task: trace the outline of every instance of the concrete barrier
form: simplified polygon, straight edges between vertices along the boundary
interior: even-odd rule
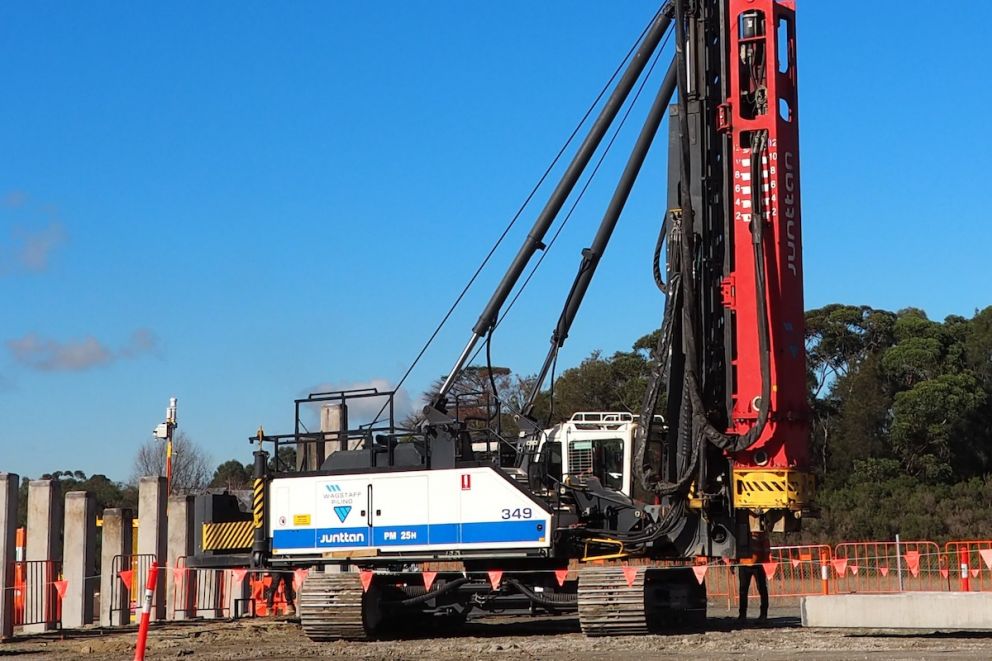
[[[13,565],[15,558],[15,533],[17,526],[18,498],[19,494],[19,475],[11,473],[1,473],[0,478],[0,641],[9,639],[13,636],[14,608],[14,576]]]
[[[96,500],[93,494],[82,491],[67,492],[65,499],[65,517],[63,551],[63,575],[66,582],[66,589],[62,604],[62,626],[66,628],[76,628],[92,623],[94,619],[93,607],[94,595],[98,581],[96,574]]]
[[[992,630],[992,593],[936,592],[907,592],[892,594],[858,594],[803,597],[801,601],[801,616],[803,627],[879,629],[970,630]]]
[[[25,555],[28,562],[46,561],[62,562],[62,539],[64,521],[64,505],[60,482],[51,479],[29,481],[27,505],[27,534]],[[56,577],[54,567],[46,565],[47,569],[43,572],[32,573],[38,585],[28,585],[25,610],[36,617],[43,614],[46,621],[24,626],[25,633],[35,633],[53,629],[57,626],[52,617],[56,610],[54,602],[58,597],[51,583]]]
[[[166,615],[164,587],[167,583],[166,575],[172,573],[164,569],[167,565],[167,507],[166,478],[156,476],[140,477],[139,486],[138,519],[138,531],[137,550],[139,555],[153,555],[156,561],[162,569],[158,575],[158,587],[154,593],[151,615],[153,621],[164,620]],[[144,585],[145,577],[141,576],[139,584]]]

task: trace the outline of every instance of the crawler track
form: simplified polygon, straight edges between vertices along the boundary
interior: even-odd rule
[[[601,568],[585,568],[580,571],[578,585],[578,614],[582,632],[588,636],[610,636],[644,634],[649,632],[647,615],[645,611],[645,580],[647,568],[638,567],[633,582],[629,585],[621,567],[605,567]]]
[[[364,596],[359,575],[355,573],[329,574],[316,573],[309,576],[302,585],[299,597],[301,621],[304,633],[313,641],[323,641],[339,639],[352,640],[366,640],[370,638],[371,628],[363,611]]]

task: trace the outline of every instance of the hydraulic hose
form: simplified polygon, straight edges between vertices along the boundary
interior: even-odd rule
[[[543,607],[554,610],[561,610],[573,607],[577,604],[577,595],[557,593],[539,594],[529,589],[519,581],[515,579],[511,579],[506,581],[534,603]]]
[[[454,590],[468,582],[469,578],[463,577],[445,583],[434,590],[428,591],[421,595],[391,603],[402,606],[411,606],[426,602],[438,596]]]

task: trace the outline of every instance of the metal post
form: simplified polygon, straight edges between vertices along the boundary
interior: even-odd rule
[[[674,61],[668,69],[609,204],[591,246],[583,251],[579,269],[565,302],[560,317],[552,334],[550,349],[533,385],[522,411],[523,416],[530,417],[544,382],[557,356],[559,349],[563,346],[599,263],[606,249],[663,119],[675,90],[677,80],[676,67]]]
[[[543,239],[598,147],[671,23],[671,18],[663,10],[657,16],[590,130],[580,146],[545,206],[539,215],[520,249],[473,328],[471,337],[440,388],[434,406],[441,402],[453,386],[477,343],[493,326],[501,308],[534,254],[544,248]]]
[[[960,577],[960,587],[961,591],[968,592],[970,591],[970,578],[969,573],[970,569],[970,565],[968,548],[966,546],[959,549]]]
[[[260,425],[257,433],[258,445],[254,453],[253,490],[253,538],[251,563],[253,568],[260,567],[266,556],[268,549],[265,527],[265,504],[264,491],[267,474],[267,467],[268,453],[263,449],[264,431]]]
[[[900,535],[896,534],[895,538],[898,582],[900,592],[904,591],[901,545]]]

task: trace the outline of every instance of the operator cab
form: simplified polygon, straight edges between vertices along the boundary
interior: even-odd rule
[[[547,475],[553,481],[564,481],[581,484],[589,477],[595,477],[605,487],[630,496],[631,492],[631,469],[634,435],[637,417],[627,412],[577,412],[568,420],[545,431],[539,448],[539,463],[546,468]]]

